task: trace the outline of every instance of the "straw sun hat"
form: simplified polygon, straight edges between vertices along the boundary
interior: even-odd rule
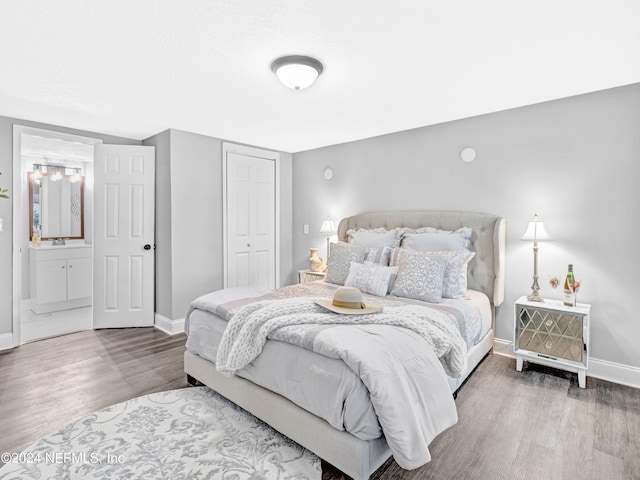
[[[345,314],[368,314],[378,312],[384,307],[381,305],[373,305],[367,306],[363,301],[362,293],[355,287],[338,287],[335,292],[332,300],[324,299],[315,300],[317,304],[336,313]]]

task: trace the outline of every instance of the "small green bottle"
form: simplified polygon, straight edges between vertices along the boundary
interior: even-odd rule
[[[569,306],[575,306],[575,296],[574,287],[575,279],[573,271],[573,265],[569,263],[568,268],[568,272],[565,280],[564,287],[564,293],[563,297],[564,301],[564,305]]]

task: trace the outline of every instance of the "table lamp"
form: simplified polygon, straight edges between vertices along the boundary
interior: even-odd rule
[[[336,232],[335,226],[331,218],[327,217],[323,222],[322,226],[320,230],[321,233],[325,233],[327,235],[326,239],[327,247],[326,262],[328,263],[329,254],[330,250],[330,236]]]
[[[534,265],[534,272],[533,276],[532,293],[526,298],[530,301],[544,302],[543,298],[539,296],[539,290],[537,264],[538,250],[538,241],[546,241],[553,240],[546,230],[543,221],[539,220],[537,213],[535,213],[533,221],[529,222],[526,230],[524,234],[520,239],[524,241],[533,241]]]

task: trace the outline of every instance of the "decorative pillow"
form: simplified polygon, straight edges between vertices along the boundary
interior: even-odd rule
[[[325,278],[326,282],[343,285],[349,273],[350,263],[353,262],[361,263],[364,261],[365,247],[340,242],[330,244],[330,254],[327,266],[327,274]]]
[[[386,247],[399,247],[404,229],[398,228],[390,230],[386,230],[383,228],[375,228],[377,229],[369,230],[363,229],[355,230],[351,229],[346,232],[349,237],[349,243],[353,245],[361,245],[373,248],[388,246]]]
[[[405,234],[402,243],[402,247],[420,251],[464,250],[468,250],[470,246],[470,239],[472,235],[472,229],[468,227],[462,227],[455,231],[451,231],[439,230],[432,227],[423,227],[416,230],[416,234]]]
[[[367,263],[372,263],[387,266],[390,264],[391,254],[393,250],[391,247],[383,247],[376,248],[372,247],[366,248],[364,262]]]
[[[398,273],[391,294],[402,297],[416,299],[428,302],[437,303],[442,302],[443,284],[447,261],[442,258],[434,258],[428,255],[424,252],[405,250],[399,257]]]
[[[399,267],[390,267],[378,265],[373,263],[365,264],[351,262],[348,276],[345,282],[345,286],[350,286],[358,288],[361,292],[379,296],[386,296],[388,292],[391,279],[393,275],[397,273]]]
[[[467,273],[469,261],[475,256],[475,252],[464,250],[451,250],[447,251],[421,252],[432,258],[441,258],[447,261],[443,282],[443,291],[442,296],[446,298],[457,298],[455,299],[465,298],[467,289]],[[409,249],[398,248],[393,250],[391,258],[390,265],[395,266],[399,264],[399,257]]]
[[[469,261],[475,256],[475,252],[464,250],[457,250],[455,251],[447,251],[425,252],[433,258],[444,258],[447,262],[444,279],[443,290],[443,297],[460,299],[465,297],[467,289],[467,271]]]

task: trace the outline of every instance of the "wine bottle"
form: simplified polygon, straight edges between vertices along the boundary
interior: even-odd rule
[[[568,272],[565,280],[564,287],[564,296],[563,294],[564,301],[564,305],[569,306],[575,306],[575,298],[574,285],[575,279],[573,271],[573,265],[569,263],[568,268]]]

